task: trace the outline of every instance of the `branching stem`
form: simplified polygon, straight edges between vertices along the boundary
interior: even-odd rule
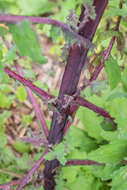
[[[39,24],[41,23],[55,25],[57,27],[59,27],[67,32],[71,33],[72,36],[78,40],[78,42],[82,43],[84,46],[89,47],[93,47],[93,45],[87,38],[83,37],[77,33],[72,30],[69,26],[69,25],[66,24],[57,20],[51,19],[52,18],[40,17],[24,16],[18,15],[4,14],[0,14],[0,22],[9,23],[18,23],[26,19],[27,20],[28,20],[33,23],[39,23]]]

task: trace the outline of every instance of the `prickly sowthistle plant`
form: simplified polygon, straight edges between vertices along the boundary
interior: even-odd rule
[[[80,96],[81,91],[85,89],[87,86],[92,84],[92,82],[96,80],[103,67],[105,62],[109,56],[116,38],[113,36],[108,47],[107,51],[105,51],[103,59],[92,74],[89,80],[85,81],[85,84],[78,89],[78,83],[80,78],[81,72],[83,68],[86,63],[87,54],[89,49],[93,47],[92,40],[105,9],[108,4],[108,0],[94,0],[92,4],[84,2],[85,8],[82,4],[81,13],[78,19],[74,11],[70,11],[70,15],[68,17],[68,21],[70,24],[70,26],[59,21],[48,18],[35,17],[12,15],[8,15],[0,14],[0,22],[8,23],[12,23],[14,24],[19,23],[25,19],[31,22],[36,23],[40,23],[51,24],[61,28],[65,33],[69,33],[74,39],[73,43],[69,44],[69,53],[67,58],[67,62],[63,76],[62,81],[59,92],[59,96],[57,98],[34,85],[33,83],[25,79],[23,76],[22,70],[18,64],[18,60],[15,60],[15,64],[18,74],[14,72],[7,67],[4,68],[5,72],[11,77],[22,83],[26,88],[29,96],[39,119],[41,123],[45,136],[45,140],[40,137],[34,138],[23,138],[23,140],[31,143],[38,146],[41,144],[45,145],[45,151],[40,159],[36,163],[33,167],[23,179],[11,182],[7,184],[1,185],[0,188],[9,188],[13,185],[19,184],[17,190],[21,190],[28,183],[30,178],[37,170],[40,166],[42,162],[45,158],[44,156],[50,152],[56,144],[61,143],[63,139],[70,127],[71,123],[70,116],[72,119],[79,106],[87,107],[100,115],[110,119],[114,124],[114,128],[116,128],[116,125],[114,121],[114,118],[110,116],[110,114],[103,109],[93,104]],[[61,167],[62,166],[59,160],[55,158],[56,159],[45,161],[45,167],[43,175],[43,185],[45,190],[54,190],[56,183],[54,178],[56,174],[56,168]],[[34,92],[41,98],[53,107],[53,115],[50,130],[48,130],[46,123],[43,118],[43,115],[40,111],[36,101],[32,93],[32,91]],[[88,160],[67,160],[64,165],[94,165],[92,164],[100,165],[100,163],[94,161]],[[115,29],[118,32],[120,23],[121,17],[120,15]]]

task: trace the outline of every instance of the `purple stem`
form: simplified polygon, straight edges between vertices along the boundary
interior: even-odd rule
[[[33,106],[37,116],[41,124],[42,128],[42,129],[44,132],[46,138],[48,139],[49,133],[47,125],[44,119],[44,117],[40,110],[40,109],[35,98],[34,97],[34,96],[30,88],[28,87],[26,87],[27,92],[29,97],[30,97],[31,102]],[[15,60],[15,62],[16,68],[18,72],[20,75],[21,76],[23,76],[23,74],[22,70],[18,64],[17,60]]]
[[[107,61],[108,58],[111,52],[113,46],[116,39],[115,35],[114,38],[113,36],[109,44],[107,51],[106,50],[105,55],[102,62],[100,63],[93,75],[90,79],[88,85],[84,85],[81,87],[80,88],[78,92],[80,95],[80,92],[84,90],[89,84],[95,80],[96,80],[104,65],[105,61]],[[116,26],[115,31],[119,31],[120,22],[122,17],[120,16],[119,15],[118,20]],[[67,123],[64,134],[65,135],[69,129],[69,128],[71,124],[72,123]],[[76,112],[78,108],[78,105],[76,110],[75,107],[73,111],[73,107],[71,110],[72,114]],[[122,8],[122,3],[120,3],[120,8]],[[114,121],[113,117],[111,120],[113,119]]]
[[[73,165],[71,166],[84,165],[104,165],[104,163],[99,163],[94,161],[88,160],[69,160],[66,162],[66,166],[70,166]]]
[[[26,136],[22,138],[21,137],[22,141],[30,143],[35,146],[39,147],[40,145],[40,147],[48,145],[48,141],[44,140],[46,139],[41,138],[41,136],[37,137],[32,137]]]
[[[99,107],[94,104],[93,104],[87,100],[82,97],[77,96],[75,102],[75,104],[71,106],[69,114],[72,116],[73,116],[73,115],[77,110],[79,107],[80,106],[86,107],[91,110],[99,114],[100,115],[106,117],[104,118],[109,118],[115,125],[116,127],[116,123],[114,122],[114,118],[110,116],[110,114],[102,108]],[[65,128],[64,135],[65,136],[71,125],[71,123],[69,120],[68,123],[67,123]]]
[[[4,184],[0,185],[0,189],[6,190],[4,189],[7,188],[11,186],[16,185],[21,183],[21,180],[17,180]]]
[[[28,182],[30,179],[30,178],[35,172],[39,167],[44,159],[44,157],[48,152],[48,150],[46,150],[41,157],[32,168],[24,178],[21,182],[17,189],[17,190],[21,190]]]
[[[99,107],[94,104],[93,104],[87,100],[81,97],[77,97],[75,103],[76,103],[81,106],[86,107],[91,110],[99,114],[100,115],[110,119],[113,123],[114,122],[114,118],[110,116],[110,114],[104,110],[104,109]]]
[[[40,98],[44,98],[44,100],[48,101],[53,98],[54,98],[54,96],[49,94],[32,83],[31,81],[27,80],[21,76],[12,71],[6,67],[5,66],[4,70],[7,74],[20,82],[24,85],[28,87],[36,93]]]
[[[93,46],[91,42],[87,39],[84,37],[83,37],[75,32],[66,24],[62,22],[52,19],[44,17],[40,17],[24,16],[18,15],[4,14],[0,14],[0,22],[13,23],[17,23],[23,21],[25,19],[26,19],[33,23],[42,23],[54,25],[61,28],[66,31],[72,34],[73,37],[78,38],[76,39],[80,41],[80,42],[88,47],[91,45],[92,46]]]
[[[105,55],[102,62],[99,64],[95,72],[91,78],[90,78],[89,82],[91,82],[95,80],[96,80],[104,65],[105,61],[107,61],[107,60],[109,56],[115,41],[116,37],[115,36],[113,37],[112,38],[110,42],[109,46],[106,52],[105,51]]]

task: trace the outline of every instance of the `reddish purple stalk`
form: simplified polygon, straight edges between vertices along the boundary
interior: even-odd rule
[[[4,190],[12,186],[17,185],[21,183],[21,180],[14,180],[14,181],[4,184],[0,185],[0,189],[3,190]]]
[[[66,166],[71,166],[84,165],[105,165],[101,163],[100,163],[90,160],[69,160],[66,162]]]
[[[110,114],[103,109],[93,104],[81,97],[76,97],[76,99],[74,103],[75,104],[76,104],[75,106],[74,104],[70,110],[69,114],[72,115],[74,111],[78,110],[77,109],[77,105],[79,106],[81,106],[86,107],[99,114],[100,115],[101,115],[110,119],[112,120],[110,121],[114,121],[114,118],[111,117]],[[20,71],[20,75],[18,75],[14,72],[10,70],[7,68],[5,68],[5,72],[6,72],[12,77],[19,81],[23,84],[28,87],[34,91],[36,92],[39,97],[44,98],[48,100],[49,100],[52,98],[50,97],[55,98],[54,96],[49,94],[41,89],[34,85],[33,84],[33,83],[27,80],[22,77],[21,76],[21,69]],[[47,127],[45,125],[44,121],[41,123],[44,125],[46,129],[43,130],[45,131],[47,138],[48,136]],[[37,89],[39,91],[36,91],[36,87]],[[36,110],[37,112],[39,111],[37,110]],[[18,69],[19,71],[19,68]],[[34,104],[34,101],[33,102]]]
[[[28,20],[33,23],[42,23],[54,25],[61,28],[67,32],[71,33],[71,35],[75,38],[81,43],[83,44],[84,42],[84,46],[91,47],[93,47],[92,43],[87,39],[88,38],[83,37],[75,32],[66,24],[57,20],[52,19],[44,17],[38,17],[26,16],[16,15],[4,14],[0,14],[0,22],[11,23],[18,23],[26,19],[27,20]]]
[[[30,98],[32,104],[35,110],[35,112],[39,120],[42,127],[42,129],[44,133],[46,138],[48,138],[49,134],[48,128],[46,122],[45,122],[43,114],[42,114],[35,98],[34,97],[34,96],[30,88],[28,87],[26,87],[27,93]],[[16,68],[20,76],[23,76],[22,68],[20,67],[17,60],[14,60]],[[8,50],[10,50],[10,49],[9,45],[5,39],[6,38],[3,38],[4,42],[5,43]]]
[[[81,87],[80,88],[78,91],[78,94],[80,94],[80,92],[84,90],[90,83],[97,79],[97,78],[104,66],[104,64],[107,60],[111,52],[113,46],[116,39],[116,38],[117,37],[113,36],[109,44],[107,51],[105,53],[103,60],[98,66],[96,70],[90,79],[88,85],[84,85]],[[119,15],[118,19],[115,29],[115,31],[119,31],[120,22],[122,17],[120,16]],[[78,107],[77,105],[77,108],[75,107],[71,109],[72,115],[77,111]],[[66,127],[65,133],[66,135],[66,133],[69,129],[69,128],[71,125],[71,123],[69,122]],[[122,3],[120,3],[120,8],[122,8]],[[114,120],[113,118],[110,120]]]
[[[44,98],[44,100],[48,101],[53,98],[54,98],[54,96],[49,94],[41,89],[35,85],[30,81],[25,79],[21,76],[12,71],[6,67],[4,69],[7,74],[20,82],[24,85],[28,87],[34,91],[38,96],[42,95],[41,96],[40,98]]]
[[[94,104],[93,104],[87,100],[81,97],[77,97],[75,103],[76,103],[80,106],[86,107],[95,112],[102,116],[106,117],[104,118],[108,118],[113,122],[114,122],[114,118],[110,116],[110,114],[104,110],[104,109],[99,107]]]
[[[35,98],[34,97],[34,96],[30,88],[28,87],[26,87],[27,92],[29,97],[30,97],[31,102],[34,108],[36,114],[39,120],[42,127],[42,129],[44,133],[46,138],[48,139],[49,133],[48,127],[44,119],[44,117],[41,111],[40,110],[40,109]],[[18,73],[21,75],[19,76],[23,76],[23,74],[22,70],[18,64],[16,59],[15,61],[15,63]]]
[[[41,157],[32,168],[24,178],[21,182],[17,189],[18,190],[22,190],[22,189],[29,181],[31,176],[34,176],[32,175],[36,172],[34,171],[38,171],[37,170],[40,166],[44,159],[44,157],[48,152],[48,150],[46,150]]]

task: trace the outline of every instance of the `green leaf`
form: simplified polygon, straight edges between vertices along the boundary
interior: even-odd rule
[[[103,139],[101,135],[101,133],[103,130],[101,126],[101,121],[102,123],[103,119],[102,117],[98,117],[98,115],[94,112],[88,109],[89,108],[80,107],[80,108],[77,113],[77,117],[79,118],[82,123],[84,128],[88,133],[89,136],[94,138],[98,140],[99,141],[101,141]]]
[[[127,188],[127,166],[124,166],[122,167],[118,170],[113,173],[112,181],[110,185],[112,186],[111,190],[126,190]]]
[[[0,62],[0,83],[6,83],[10,81],[11,79],[10,80],[8,76],[4,71],[4,63],[2,62]]]
[[[23,73],[25,78],[34,79],[36,79],[36,75],[35,71],[33,71],[30,69],[23,69]]]
[[[100,181],[95,179],[94,176],[90,175],[91,174],[87,174],[85,175],[81,175],[77,176],[76,180],[74,181],[76,182],[74,182],[69,185],[70,189],[71,190],[78,190],[76,189],[85,190],[93,190],[93,186],[94,188],[94,190],[99,190],[101,186],[101,182]]]
[[[26,170],[30,169],[31,165],[30,167],[30,156],[26,153],[24,153],[22,157],[20,159],[18,158],[16,159],[16,163],[19,169],[22,170]]]
[[[122,75],[122,78],[121,76],[123,86],[127,92],[127,66],[126,66]]]
[[[3,149],[5,146],[7,142],[7,138],[4,132],[2,132],[4,131],[0,132],[0,149]],[[0,159],[1,159],[1,158],[0,157]]]
[[[123,6],[123,9],[118,8],[114,7],[110,7],[110,9],[107,9],[107,10],[104,15],[108,17],[119,16],[126,17],[127,16],[126,7],[125,5],[125,9]]]
[[[2,93],[10,93],[11,91],[11,89],[9,85],[7,84],[3,84],[5,83],[1,84],[0,85],[0,91],[2,91]]]
[[[12,113],[9,111],[5,110],[4,112],[0,114],[0,125],[3,125],[4,123],[10,115]]]
[[[15,161],[15,156],[10,148],[4,145],[4,147],[2,147],[2,153],[0,157],[1,161],[4,162],[5,165],[8,165],[9,163],[9,166],[11,162],[11,165],[13,161]],[[13,166],[11,166],[11,167],[12,167]]]
[[[21,56],[29,56],[33,61],[34,62],[38,62],[42,64],[46,63],[47,61],[47,60],[43,55],[42,57],[42,53],[39,41],[37,36],[35,32],[32,28],[27,20],[22,21],[22,22],[15,25],[10,24],[9,27],[11,32],[13,36],[14,42],[15,42]]]
[[[4,62],[12,61],[13,60],[17,58],[16,51],[16,46],[14,45],[8,52],[4,58]]]
[[[105,68],[108,78],[111,89],[112,89],[116,88],[121,79],[121,76],[120,69],[117,63],[117,59],[116,61],[115,59],[111,57],[106,61],[105,66]]]
[[[119,130],[118,137],[119,139],[123,139],[123,140],[125,139],[126,141],[127,137],[127,129],[126,131],[127,127],[126,125],[127,121],[127,98],[117,98],[115,99],[111,102],[109,104],[109,108],[108,108],[110,112],[111,115],[113,115],[111,116],[115,118],[115,121],[118,125],[118,132]]]
[[[116,140],[112,141],[110,144],[104,145],[99,147],[101,148],[96,149],[96,150],[89,153],[88,155],[88,159],[97,161],[98,162],[103,163],[118,164],[127,154],[127,141],[125,140]]]
[[[81,150],[77,148],[76,148],[70,152],[67,156],[68,159],[87,159],[87,153],[86,152]]]
[[[97,39],[97,44],[98,42],[101,43],[99,42],[110,38],[114,36],[119,37],[120,35],[118,31],[108,30],[109,31],[100,32]]]
[[[101,134],[104,139],[108,141],[112,141],[118,138],[118,134],[119,134],[118,130],[114,131],[102,131]]]
[[[21,153],[30,152],[30,145],[27,143],[25,143],[21,141],[16,141],[13,145],[16,150]]]
[[[48,160],[52,160],[56,158],[59,160],[62,165],[66,165],[65,164],[67,160],[65,157],[67,153],[66,154],[64,144],[60,143],[61,144],[55,145],[56,146],[52,149],[54,150],[50,152],[45,155],[45,159]]]
[[[115,119],[115,120],[118,124],[120,129],[124,128],[126,127],[127,117],[127,108],[126,110],[127,106],[127,98],[118,98],[114,99],[111,103],[110,101],[109,105],[110,103],[109,108],[111,114]]]
[[[107,164],[104,166],[99,166],[99,167],[95,165],[94,167],[93,165],[93,170],[92,171],[95,176],[101,178],[102,181],[106,181],[111,179],[112,177],[112,173],[120,167],[117,165],[113,166],[112,164]]]
[[[59,35],[60,37],[60,32],[61,32],[60,28],[56,27],[57,26],[52,26],[50,30],[51,32],[50,31],[50,36],[52,39],[54,43],[56,43],[58,38]]]
[[[0,92],[0,101],[1,99],[0,103],[0,107],[3,108],[10,108],[10,106],[12,103],[14,99],[14,96],[10,96],[12,95],[8,96],[5,94]]]
[[[27,93],[24,87],[23,86],[19,86],[17,89],[17,91],[16,95],[18,99],[20,102],[24,102],[25,101],[27,97]]]
[[[21,10],[22,10],[22,14],[29,15],[38,15],[43,14],[47,12],[49,12],[47,13],[51,12],[56,5],[56,3],[45,0],[36,0],[38,1],[32,0],[18,0],[18,4]]]
[[[32,116],[30,115],[23,115],[22,120],[23,124],[26,125],[30,125],[32,122]]]
[[[6,28],[2,26],[0,26],[0,36],[2,36],[2,37],[8,33],[8,32],[7,28]]]
[[[69,167],[63,167],[61,170],[61,171],[63,174],[63,176],[62,176],[65,181],[66,179],[68,183],[73,183],[76,179],[77,176],[80,171],[80,167],[78,166],[71,166],[71,168]]]
[[[78,152],[82,153],[80,152],[82,151],[89,152],[94,149],[97,148],[97,144],[96,144],[95,140],[91,139],[93,138],[88,137],[87,133],[83,130],[79,128],[78,128],[75,126],[71,126],[71,127],[68,132],[65,138],[65,142],[67,149],[67,151],[71,153],[72,155],[71,151],[75,148],[78,148],[76,149],[81,150]],[[79,159],[79,154],[78,157]]]

